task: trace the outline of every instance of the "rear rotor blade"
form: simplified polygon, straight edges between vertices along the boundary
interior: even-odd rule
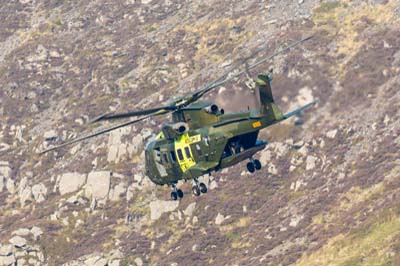
[[[314,36],[310,36],[306,37],[299,40],[283,48],[276,51],[271,55],[261,60],[260,60],[253,64],[245,68],[247,69],[242,70],[228,78],[221,81],[220,80],[219,82],[220,78],[216,79],[217,81],[218,82],[213,82],[209,85],[204,88],[193,94],[193,101],[197,100],[209,91],[226,83],[239,76],[245,72],[253,68],[254,68],[268,60],[269,60],[282,53],[298,45],[299,44],[312,38]],[[225,72],[223,76],[227,75]]]

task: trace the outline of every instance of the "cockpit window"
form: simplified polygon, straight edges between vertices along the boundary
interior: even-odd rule
[[[172,162],[176,162],[176,156],[174,151],[170,151],[170,156],[172,160]]]
[[[191,156],[190,151],[188,147],[183,148],[185,149],[185,153],[187,158],[191,158]]]
[[[179,160],[184,160],[183,154],[181,149],[178,149],[177,152]]]

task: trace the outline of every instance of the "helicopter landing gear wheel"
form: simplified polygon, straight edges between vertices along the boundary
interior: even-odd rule
[[[254,166],[253,162],[248,162],[247,165],[247,169],[250,173],[254,173],[255,171],[255,164]]]
[[[180,189],[179,189],[176,191],[178,198],[183,198],[184,194],[182,190]]]
[[[192,187],[192,191],[195,196],[200,196],[201,192],[199,186],[195,185]]]
[[[204,183],[200,183],[199,186],[199,188],[202,194],[203,192],[203,194],[206,193],[207,193],[207,187]]]
[[[262,167],[261,162],[257,159],[256,158],[253,162],[255,169],[256,170],[260,170]]]
[[[176,200],[179,198],[179,199],[183,198],[183,194],[184,195],[182,190],[176,188],[176,184],[174,183],[169,185],[173,186],[172,187],[172,191],[170,195],[171,195],[171,199],[175,201]]]
[[[178,199],[178,195],[177,192],[173,191],[171,193],[171,199],[175,201]]]

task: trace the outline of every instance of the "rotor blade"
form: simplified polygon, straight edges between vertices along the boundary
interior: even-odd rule
[[[108,113],[99,116],[91,120],[91,124],[92,123],[104,120],[120,119],[134,116],[138,116],[147,115],[159,112],[160,111],[170,111],[175,109],[174,106],[162,106],[164,107],[159,107],[141,110],[133,111],[125,113],[114,114]]]
[[[273,54],[251,65],[250,65],[245,69],[228,78],[221,81],[215,83],[211,83],[211,85],[207,86],[203,89],[194,94],[194,100],[196,100],[201,97],[206,93],[211,90],[224,84],[225,83],[230,81],[235,78],[239,76],[243,73],[253,68],[254,68],[268,60],[269,60],[282,53],[296,46],[301,43],[306,41],[312,38],[314,36],[312,35],[307,37],[306,37],[299,40],[289,45],[284,48],[274,52]]]
[[[72,144],[97,136],[111,131],[116,129],[130,125],[139,122],[155,115],[148,115],[135,120],[128,121],[105,129],[100,130],[90,134],[80,137],[74,139],[66,142],[62,144],[49,148],[43,151],[39,152],[39,154],[43,154],[56,149]],[[161,115],[162,113],[158,114],[156,115]]]
[[[233,66],[227,70],[221,75],[216,79],[209,83],[202,89],[200,91],[212,86],[214,84],[224,79],[225,79],[226,76],[234,70],[243,64],[247,63],[248,60],[252,58],[257,54],[267,49],[268,48],[267,46],[258,49],[252,53],[248,56],[242,59]]]

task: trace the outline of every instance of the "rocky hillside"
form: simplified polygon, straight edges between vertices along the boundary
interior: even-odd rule
[[[372,265],[400,265],[400,2],[396,0],[341,1],[307,0],[292,1],[230,0],[127,0],[123,1],[15,0],[2,2],[0,11],[0,265],[110,266],[147,265]],[[270,143],[258,156],[265,167],[253,175],[248,174],[243,163],[204,179],[211,190],[200,197],[191,196],[189,183],[180,184],[186,195],[181,201],[169,201],[170,188],[154,186],[144,174],[143,147],[160,129],[160,124],[170,117],[160,117],[40,156],[38,151],[93,129],[98,125],[86,127],[89,119],[104,112],[130,110],[158,105],[175,96],[198,89],[238,61],[260,48],[268,48],[257,55],[259,59],[269,55],[276,49],[312,33],[314,38],[252,71],[252,75],[274,68],[273,91],[277,102],[285,112],[314,99],[319,103],[300,117],[267,129],[259,136]],[[246,109],[254,97],[246,85],[247,77],[243,76],[207,95],[228,111]]]

